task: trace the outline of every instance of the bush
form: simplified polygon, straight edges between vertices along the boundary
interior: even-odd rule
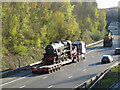
[[[8,51],[3,44],[2,49],[2,53],[3,55],[8,53]]]
[[[27,55],[26,51],[27,53],[27,47],[23,46],[19,45],[21,46],[16,46],[15,44],[14,49],[15,54],[23,55]]]
[[[95,41],[100,41],[98,40],[102,39],[102,34],[98,31],[96,31],[92,33],[91,38]]]

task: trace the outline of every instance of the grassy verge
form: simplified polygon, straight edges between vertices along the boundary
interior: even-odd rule
[[[20,66],[21,64],[21,67],[28,65],[32,63],[37,62],[41,60],[43,56],[44,51],[45,52],[43,49],[35,48],[29,48],[27,52],[29,54],[27,55],[22,56],[24,55],[19,56],[21,55],[15,55],[11,53],[8,52],[8,54],[3,56],[2,59],[2,70],[3,72],[9,70],[15,69],[18,68],[18,58],[22,59],[21,60],[20,64],[21,62]]]
[[[120,65],[116,66],[116,67],[112,69],[110,73],[106,75],[105,76],[102,80],[97,83],[99,84],[96,84],[94,88],[97,88],[95,89],[100,88],[106,88],[110,87],[113,83],[119,79],[120,79]]]

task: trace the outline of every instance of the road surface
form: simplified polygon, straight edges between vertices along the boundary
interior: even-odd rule
[[[101,43],[92,47],[88,48],[87,50],[86,59],[78,63],[75,63],[63,66],[60,71],[59,71],[49,74],[40,75],[32,74],[30,70],[28,71],[23,71],[22,73],[18,74],[5,78],[2,79],[2,84],[0,86],[2,86],[2,88],[74,88],[76,87],[85,81],[91,78],[99,73],[108,67],[112,65],[118,61],[118,55],[114,55],[114,51],[116,47],[118,47],[118,39],[119,33],[118,35],[118,30],[113,30],[114,38],[113,44],[115,44],[111,47],[103,47],[103,44]],[[114,60],[112,63],[105,64],[101,64],[101,59],[103,55],[108,55],[108,54],[113,56]]]

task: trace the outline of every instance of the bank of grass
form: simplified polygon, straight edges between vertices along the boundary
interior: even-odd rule
[[[27,55],[23,55],[13,54],[9,52],[8,53],[8,54],[3,56],[2,59],[2,67],[1,67],[3,72],[6,71],[18,68],[19,67],[18,64],[18,58],[22,59],[21,60],[20,64],[21,66],[22,67],[28,65],[32,63],[37,62],[41,60],[43,56],[43,54],[45,51],[41,48],[42,49],[36,48],[28,48],[27,53],[29,54]]]
[[[99,88],[106,88],[110,87],[113,83],[119,79],[120,79],[120,65],[116,66],[115,68],[111,69],[111,72],[109,74],[105,75],[103,79],[96,84],[94,88],[96,89]]]

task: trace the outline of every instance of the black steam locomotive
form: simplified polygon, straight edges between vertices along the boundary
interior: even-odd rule
[[[44,64],[45,65],[49,65],[57,63],[61,63],[60,62],[65,60],[69,58],[70,60],[72,57],[72,42],[70,41],[57,41],[53,43],[51,43],[48,45],[47,45],[45,49],[46,53],[44,54],[44,58],[42,59]]]

